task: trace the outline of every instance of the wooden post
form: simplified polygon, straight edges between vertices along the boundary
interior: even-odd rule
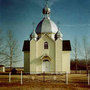
[[[21,73],[21,86],[23,83],[22,78],[23,80],[22,74],[22,70]]]
[[[43,82],[45,82],[45,72],[43,72]]]
[[[11,82],[11,71],[9,74],[9,82]]]
[[[57,77],[55,76],[53,78],[55,81]]]
[[[32,76],[32,80],[35,80],[35,76]]]
[[[90,85],[90,74],[88,72],[88,85]]]
[[[68,84],[68,73],[66,71],[66,84]]]

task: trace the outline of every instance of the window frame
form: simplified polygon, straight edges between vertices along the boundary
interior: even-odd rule
[[[48,42],[46,42],[48,41],[44,42],[44,49],[48,49]]]

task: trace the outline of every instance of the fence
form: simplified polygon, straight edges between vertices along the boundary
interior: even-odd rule
[[[76,70],[78,71],[74,70],[70,70],[72,71],[69,73],[74,74],[87,74],[87,71],[85,70]]]
[[[34,74],[24,73],[21,71],[21,76],[19,73],[18,76],[20,76],[20,80],[19,80],[22,85],[24,81],[24,83],[35,82],[62,82],[68,84],[68,73],[64,73],[66,72],[62,73],[62,72],[56,74],[56,73],[51,74],[49,73],[45,74],[47,73],[38,74]],[[15,75],[11,75],[11,71],[9,74],[9,82],[13,81],[10,79],[15,77]]]
[[[17,83],[22,84],[20,85],[24,84],[28,84],[32,82],[34,83],[35,82],[39,82],[37,83],[41,82],[54,83],[63,83],[67,84],[72,83],[84,83],[90,85],[90,73],[87,74],[89,75],[85,74],[69,74],[64,72],[62,73],[63,72],[55,73],[51,73],[53,74],[47,73],[49,74],[42,73],[44,74],[38,74],[40,73],[36,74],[24,73],[21,71],[21,73],[17,73],[16,75],[12,75],[11,72],[9,74],[5,75],[0,75],[2,79],[2,82]]]

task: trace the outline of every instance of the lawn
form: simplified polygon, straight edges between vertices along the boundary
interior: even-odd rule
[[[44,77],[45,80],[43,80],[43,77],[42,75],[36,76],[38,75],[23,75],[23,83],[21,86],[20,81],[20,75],[12,75],[11,82],[10,84],[8,80],[8,75],[0,75],[0,90],[90,90],[90,85],[88,85],[87,75],[85,74],[69,74],[69,83],[70,84],[66,85],[65,80],[65,75],[56,75],[58,76],[52,75],[48,76],[48,75]]]

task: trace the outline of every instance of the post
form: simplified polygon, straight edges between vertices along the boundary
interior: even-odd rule
[[[21,73],[21,86],[23,84],[22,79],[23,79],[22,74],[22,70]]]
[[[11,71],[9,74],[9,84],[11,81]]]
[[[88,72],[88,85],[90,85],[90,74]]]
[[[68,73],[66,71],[66,84],[68,84]]]
[[[57,77],[55,76],[53,78],[55,81]]]
[[[43,82],[45,82],[45,72],[43,72]]]
[[[35,80],[35,76],[32,76],[32,80]]]

